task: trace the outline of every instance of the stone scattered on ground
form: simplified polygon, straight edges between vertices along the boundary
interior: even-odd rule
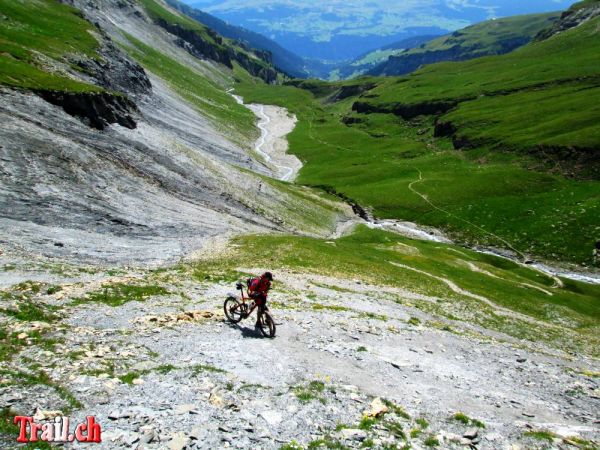
[[[59,297],[41,292],[35,297],[38,305],[54,308],[59,317],[54,322],[22,321],[0,314],[5,327],[11,330],[19,344],[11,358],[1,363],[0,406],[49,420],[66,412],[77,422],[93,414],[103,430],[103,442],[94,447],[101,449],[135,448],[140,449],[250,448],[277,449],[286,444],[383,448],[425,448],[436,443],[439,448],[522,449],[560,448],[595,447],[599,439],[600,383],[598,361],[583,355],[573,356],[537,343],[531,347],[510,337],[457,320],[445,328],[444,319],[415,308],[409,302],[437,300],[401,290],[368,286],[351,281],[294,272],[279,272],[271,301],[278,332],[274,339],[265,339],[255,330],[253,317],[234,326],[223,319],[222,303],[233,287],[231,282],[195,281],[186,274],[168,271],[160,276],[138,273],[126,283],[158,283],[169,292],[113,306],[101,302],[72,304],[73,300],[97,289],[111,277],[98,275],[81,277]],[[18,383],[10,372],[44,373],[49,383]],[[246,267],[244,273],[261,272]]]

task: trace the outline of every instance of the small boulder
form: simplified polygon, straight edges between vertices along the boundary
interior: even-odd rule
[[[183,405],[178,405],[174,410],[176,415],[183,415],[191,413],[195,410],[195,406],[192,404],[181,404]]]
[[[188,436],[181,432],[175,434],[173,434],[171,439],[168,444],[168,448],[171,450],[183,450],[186,446],[188,444],[189,440]]]
[[[283,419],[282,414],[276,411],[272,410],[268,410],[260,413],[261,417],[271,426],[275,426],[281,423]]]
[[[380,397],[376,397],[370,404],[370,408],[363,413],[365,416],[370,417],[378,418],[389,412],[389,409],[384,403]]]
[[[367,434],[366,431],[359,429],[343,429],[340,433],[342,439],[346,440],[359,441],[363,441],[367,438]]]
[[[225,404],[223,399],[217,392],[219,391],[213,390],[210,394],[209,401],[212,405],[218,408],[223,408]]]
[[[479,432],[477,428],[469,428],[463,435],[463,437],[468,439],[472,440],[477,438]]]
[[[54,419],[55,418],[63,415],[62,411],[58,410],[43,410],[39,408],[37,408],[35,412],[33,417],[37,422]]]

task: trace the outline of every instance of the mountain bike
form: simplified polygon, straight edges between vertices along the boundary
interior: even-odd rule
[[[240,298],[230,294],[224,302],[224,311],[225,315],[230,322],[235,324],[249,317],[256,308],[257,310],[257,325],[263,336],[271,338],[275,337],[276,328],[275,323],[266,305],[258,305],[255,300],[248,296],[244,295],[244,285],[239,281],[236,285],[236,289],[240,291]]]

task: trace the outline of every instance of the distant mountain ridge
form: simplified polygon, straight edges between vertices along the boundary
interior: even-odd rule
[[[546,13],[542,14],[525,15],[487,21],[470,26],[430,41],[417,47],[389,57],[387,61],[372,69],[368,73],[375,76],[392,76],[403,75],[414,71],[424,65],[445,61],[463,61],[483,56],[496,55],[507,53],[530,42],[542,31],[550,28],[559,19],[560,13]]]
[[[342,63],[355,59],[360,55],[404,39],[420,35],[445,34],[488,19],[555,11],[568,8],[573,0],[529,0],[525,2],[517,2],[513,0],[431,0],[392,2],[385,0],[330,0],[326,2],[311,0],[296,2],[285,0],[182,0],[189,4],[223,20],[264,35],[303,58]]]
[[[232,25],[216,17],[205,12],[185,4],[178,0],[166,0],[166,3],[188,16],[210,28],[225,37],[246,43],[249,47],[269,52],[271,53],[273,64],[280,70],[293,77],[305,78],[311,75],[310,71],[306,67],[308,63],[301,57],[279,45],[278,43],[260,34],[238,26]]]
[[[331,74],[330,79],[347,79],[362,75],[387,61],[389,57],[396,55],[402,52],[413,48],[439,37],[439,35],[425,35],[421,36],[417,36],[401,40],[372,51],[367,52],[360,55],[350,63],[341,65],[334,70]]]

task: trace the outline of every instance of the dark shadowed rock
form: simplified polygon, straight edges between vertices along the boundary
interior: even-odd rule
[[[436,120],[434,130],[434,137],[445,137],[452,136],[456,132],[456,128],[451,122],[447,121]]]
[[[85,72],[93,77],[96,84],[108,90],[128,93],[133,94],[150,94],[152,85],[145,71],[141,66],[130,59],[121,51],[106,37],[103,47],[99,52],[103,59],[81,59],[72,61]]]
[[[43,99],[55,105],[60,106],[70,115],[77,117],[92,127],[101,130],[105,129],[108,125],[116,123],[127,128],[132,129],[136,128],[136,123],[132,116],[137,110],[135,103],[125,96],[106,92],[66,92],[41,90],[37,92]]]
[[[347,85],[343,86],[332,95],[329,99],[330,101],[335,102],[342,100],[346,98],[354,96],[359,95],[374,88],[377,85],[374,83],[364,83],[366,84]]]
[[[411,119],[420,115],[437,115],[445,113],[456,106],[458,101],[437,101],[412,104],[393,103],[387,104],[375,105],[368,102],[357,101],[352,106],[352,110],[361,113],[391,113],[400,116],[406,120]]]
[[[258,57],[265,57],[262,64],[258,61],[253,59],[244,52],[238,51],[231,47],[221,46],[222,38],[211,30],[207,28],[207,31],[214,42],[210,42],[195,31],[185,28],[178,24],[172,24],[163,19],[157,19],[156,24],[177,37],[175,44],[184,49],[189,53],[194,56],[201,59],[209,59],[225,65],[227,68],[233,68],[233,61],[237,62],[251,74],[262,79],[268,83],[273,83],[277,78],[277,71],[271,67],[267,65],[271,59],[271,55],[266,52],[257,52]]]

